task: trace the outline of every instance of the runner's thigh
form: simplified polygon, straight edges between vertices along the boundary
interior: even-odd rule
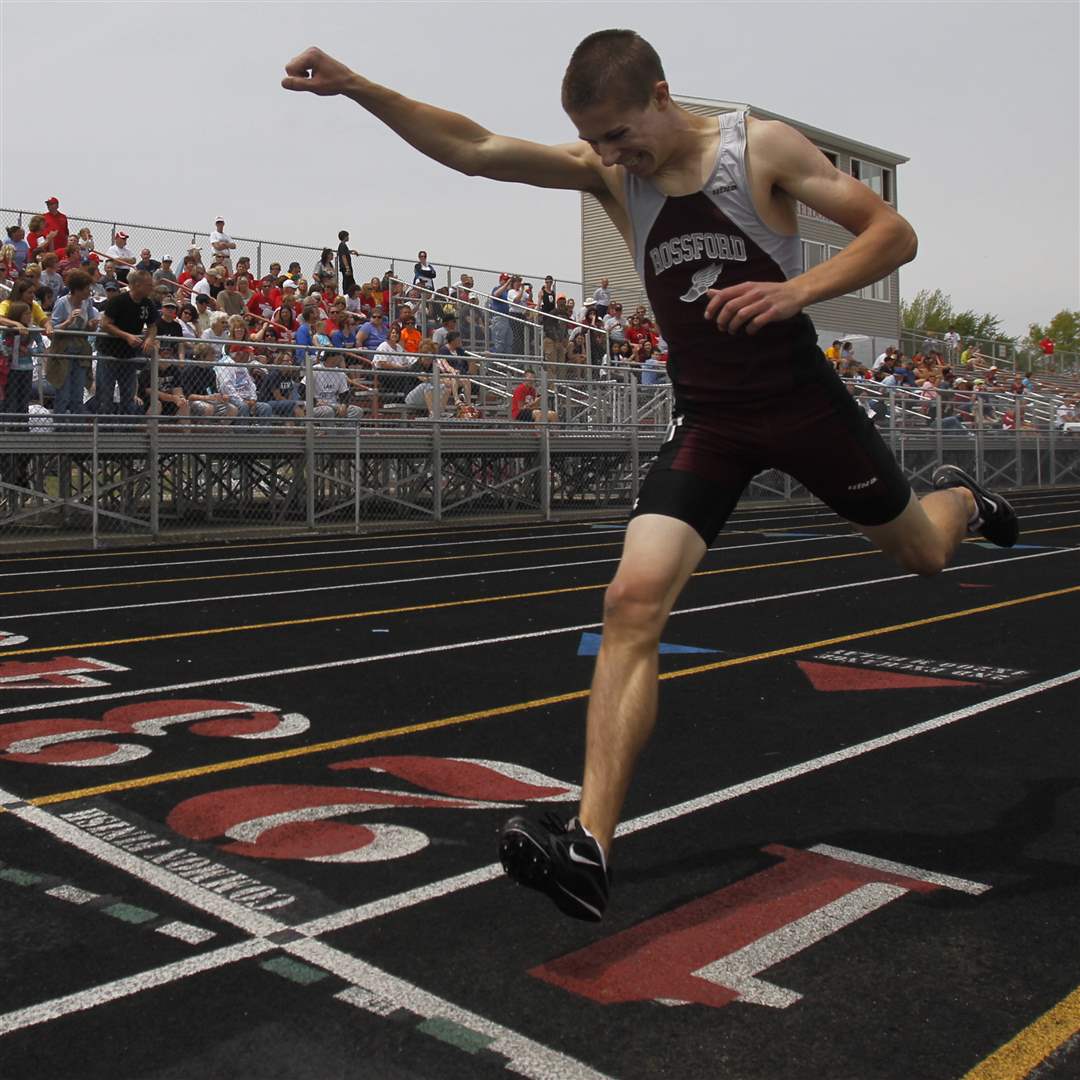
[[[646,477],[632,511],[632,521],[643,515],[661,515],[681,521],[697,532],[706,547],[714,541],[752,478],[763,466],[758,453],[739,443],[731,433],[736,425],[705,426],[688,418],[678,417]]]
[[[907,507],[911,497],[911,486],[869,417],[848,392],[842,381],[831,371],[824,372],[799,388],[797,396],[778,406],[771,419],[773,435],[770,465],[785,471],[844,518],[861,526],[880,526],[897,518]]]

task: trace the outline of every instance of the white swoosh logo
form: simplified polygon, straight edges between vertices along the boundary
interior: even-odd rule
[[[571,860],[577,863],[595,867],[602,868],[601,864],[585,856],[579,854],[575,846],[571,844],[568,849]]]

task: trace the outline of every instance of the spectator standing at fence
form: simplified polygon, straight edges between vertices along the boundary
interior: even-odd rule
[[[556,295],[553,277],[547,274],[541,286],[539,308],[541,314],[549,314],[555,311]]]
[[[232,251],[236,249],[237,245],[225,230],[225,219],[220,216],[215,219],[214,228],[209,234],[209,242],[213,253],[225,267],[228,273],[232,273]]]
[[[59,253],[65,251],[69,234],[69,225],[67,216],[60,211],[58,197],[52,196],[46,200],[46,212],[44,216],[44,231],[49,241],[51,250]]]
[[[511,284],[510,274],[501,273],[498,282],[491,291],[490,307],[492,312],[492,350],[498,354],[505,354],[511,351],[512,339],[509,304],[507,299]]]
[[[115,233],[113,244],[106,250],[105,255],[115,263],[117,279],[123,283],[127,283],[128,277],[137,260],[133,251],[127,247],[128,234],[122,230]]]
[[[35,214],[29,218],[26,239],[28,246],[26,265],[36,261],[42,254],[51,249],[44,231],[44,215]]]
[[[427,251],[419,251],[418,256],[418,261],[414,264],[412,284],[434,291],[437,271],[428,261]]]
[[[556,300],[550,315],[543,316],[543,343],[545,362],[550,374],[557,379],[564,380],[569,377],[566,367],[569,331],[569,313],[566,307],[566,302],[564,298]]]
[[[132,269],[128,275],[128,291],[114,294],[106,303],[100,319],[101,333],[97,339],[98,357],[95,380],[96,388],[94,411],[102,415],[114,410],[114,392],[119,389],[119,400],[116,409],[121,415],[135,412],[136,369],[146,364],[145,356],[153,351],[156,342],[158,311],[150,296],[153,287],[151,274]]]
[[[8,239],[14,250],[14,263],[17,271],[21,271],[29,260],[30,248],[25,231],[19,224],[6,228]]]
[[[338,233],[339,244],[337,251],[337,269],[340,276],[342,293],[349,295],[356,283],[353,269],[352,256],[361,254],[349,246],[349,231],[343,230]]]
[[[608,278],[603,277],[593,295],[594,307],[597,317],[601,320],[607,317],[611,300]]]

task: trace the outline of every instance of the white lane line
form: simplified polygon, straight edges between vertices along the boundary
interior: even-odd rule
[[[87,903],[98,898],[99,894],[68,885],[61,885],[45,890],[46,894],[65,901],[78,905]]]
[[[594,532],[576,532],[534,534],[478,540],[456,541],[342,549],[335,549],[332,553],[311,552],[267,554],[257,553],[231,557],[184,560],[169,560],[150,563],[135,563],[111,566],[35,569],[0,573],[0,579],[45,574],[51,575],[94,573],[140,569],[169,569],[182,566],[211,566],[239,562],[247,563],[306,558],[330,553],[336,558],[346,555],[404,552],[420,549],[426,551],[449,547],[464,547],[556,539],[594,537]],[[831,512],[811,514],[812,519],[836,516]],[[748,519],[738,524],[745,524],[773,519]],[[837,518],[835,525],[848,524]],[[544,549],[538,546],[536,554],[542,554]],[[806,518],[790,519],[795,523]],[[118,587],[125,582],[117,582]]]
[[[321,941],[308,939],[282,945],[283,950],[344,979],[354,987],[367,992],[384,1007],[391,1004],[428,1019],[444,1019],[492,1039],[487,1048],[508,1057],[510,1071],[535,1080],[606,1080],[605,1075],[566,1055],[442,998]]]
[[[159,607],[174,607],[184,604],[201,604],[224,601],[258,599],[331,591],[338,592],[356,589],[436,581],[446,582],[449,578],[453,579],[527,573],[537,573],[551,570],[617,563],[621,556],[547,564],[534,562],[523,567],[489,569],[467,572],[444,571],[439,574],[364,582],[336,583],[332,585],[223,595],[214,595],[176,600],[166,600],[54,611],[35,612],[3,616],[4,624],[18,620]],[[759,542],[749,544],[717,546],[709,549],[709,553],[733,551],[814,542],[821,540],[864,539],[861,534],[843,534],[832,536],[824,534],[820,536]]]
[[[270,670],[196,680],[132,690],[98,694],[0,709],[0,716],[32,712],[42,712],[68,706],[103,701],[112,701],[152,694],[231,684],[258,679],[276,678],[471,648],[502,644],[595,629],[602,626],[602,621],[445,644]],[[706,612],[850,589],[907,580],[917,577],[913,574],[894,574],[877,578],[723,602],[673,610],[669,617]],[[967,571],[1029,559],[1052,557],[1076,553],[1071,549],[1058,549],[945,568],[944,573]]]
[[[193,945],[201,944],[215,937],[217,933],[180,921],[173,921],[156,928],[156,932],[166,935]]]
[[[184,560],[169,560],[152,563],[140,563],[95,567],[76,567],[67,569],[31,570],[0,573],[0,578],[36,575],[46,573],[50,575],[116,571],[138,569],[168,569],[181,566],[216,566],[221,564],[241,562],[249,564],[333,554],[335,559],[343,555],[405,552],[420,549],[425,551],[449,547],[463,547],[567,538],[585,538],[594,536],[591,531],[586,533],[580,532],[533,534],[489,539],[430,543],[337,549],[331,552],[307,552],[268,554],[257,553],[231,557]],[[538,547],[537,552],[542,554],[543,548]]]
[[[172,965],[167,965],[0,1016],[0,1035],[57,1018],[279,947],[397,1005],[427,1018],[444,1018],[492,1038],[490,1046],[509,1057],[513,1071],[540,1080],[555,1076],[585,1080],[607,1080],[582,1063],[392,975],[337,948],[309,938],[275,943],[270,937],[290,928],[287,924],[192,883],[135,854],[121,850],[41,808],[25,805],[8,809],[23,822],[164,892],[253,936],[247,941]],[[172,929],[161,930],[188,941],[199,928],[173,924]],[[0,802],[15,802],[11,794],[0,788]]]
[[[25,803],[20,806],[9,806],[6,812],[62,842],[128,874],[197,909],[229,923],[253,935],[266,935],[287,928],[287,924],[262,912],[254,910],[182,877],[163,866],[120,848],[39,807]],[[18,796],[0,788],[0,803],[6,804],[18,801]]]
[[[1080,680],[1080,668],[1063,675],[977,703],[776,771],[623,822],[616,830],[616,836],[627,836],[812,773],[947,726],[960,721]],[[295,929],[300,932],[323,933],[352,926],[424,903],[501,876],[502,869],[499,863],[492,863],[465,874],[461,874],[297,925]]]
[[[166,985],[191,976],[274,950],[279,947],[264,938],[253,938],[193,957],[188,958],[47,1001],[0,1015],[0,1036],[91,1008],[153,988]]]
[[[879,858],[827,844],[818,844],[808,850],[839,860],[864,866],[976,896],[981,895],[991,889],[989,885],[931,871],[905,864]]]

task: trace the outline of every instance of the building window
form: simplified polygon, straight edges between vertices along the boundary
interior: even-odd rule
[[[862,299],[883,302],[888,302],[890,298],[889,279],[886,278],[860,289],[857,293],[851,295],[857,295]]]
[[[852,176],[869,187],[885,201],[889,203],[893,203],[892,171],[881,166],[852,158],[850,165],[850,171]]]
[[[820,152],[827,158],[834,167],[838,167],[838,157],[837,153],[819,147]]]
[[[826,257],[826,245],[818,242],[802,240],[803,268],[804,272],[825,261]]]

